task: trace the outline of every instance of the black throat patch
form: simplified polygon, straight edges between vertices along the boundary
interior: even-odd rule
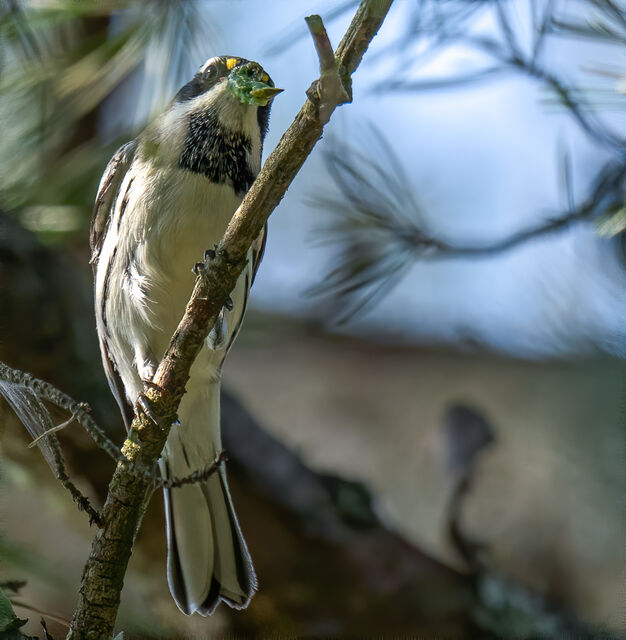
[[[204,113],[191,114],[189,126],[183,149],[178,162],[181,168],[203,175],[213,182],[220,184],[230,182],[238,195],[244,195],[251,186],[255,176],[248,163],[247,156],[251,151],[252,145],[250,138],[242,134],[223,128],[215,115]]]

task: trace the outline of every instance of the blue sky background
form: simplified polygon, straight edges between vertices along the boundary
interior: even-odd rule
[[[566,208],[561,163],[565,152],[571,155],[575,199],[583,199],[595,174],[609,156],[576,125],[566,110],[553,102],[547,89],[525,76],[510,74],[460,89],[389,95],[371,90],[377,81],[391,77],[438,77],[461,74],[485,65],[485,59],[459,44],[448,48],[419,69],[398,71],[403,62],[394,54],[377,56],[403,29],[409,2],[397,1],[391,14],[354,77],[354,103],[337,110],[326,133],[363,139],[368,123],[373,123],[382,131],[404,165],[417,200],[427,213],[428,231],[451,242],[464,245],[494,241],[562,212]],[[542,238],[496,257],[418,262],[381,303],[368,309],[340,331],[365,333],[377,339],[431,344],[476,340],[498,350],[529,357],[583,352],[595,346],[624,356],[626,317],[625,280],[614,242],[597,237],[591,225],[579,224],[564,232]],[[304,24],[303,17],[313,10],[325,15],[336,3],[305,3],[280,0],[269,3],[218,0],[206,4],[211,33],[204,59],[222,53],[259,60],[285,92],[275,100],[265,153],[270,151],[303,102],[305,90],[317,75],[317,57],[307,35],[279,53],[267,53],[280,37]],[[320,155],[324,140],[312,154],[271,219],[266,254],[253,291],[252,304],[258,308],[309,317],[318,315],[321,304],[304,296],[303,291],[322,280],[333,250],[312,245],[313,230],[328,219],[326,213],[305,204],[312,193],[334,189]],[[546,66],[582,86],[617,91],[616,80],[588,72],[589,67],[617,66],[616,49],[580,39],[552,38],[543,53]],[[527,1],[509,2],[520,42],[527,44],[532,33]],[[471,24],[475,33],[492,34],[498,31],[488,3]],[[617,131],[624,129],[616,97],[611,107],[598,112]],[[349,21],[350,14],[327,25],[332,43],[337,44]],[[131,111],[140,123],[151,106],[141,99]],[[565,13],[577,11],[578,3],[562,1],[556,5]]]

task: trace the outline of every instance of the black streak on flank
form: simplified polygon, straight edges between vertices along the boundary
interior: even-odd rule
[[[203,175],[213,182],[220,184],[230,181],[236,193],[242,196],[247,192],[254,180],[255,176],[248,164],[247,157],[251,150],[251,142],[249,138],[242,134],[222,128],[215,116],[204,113],[196,113],[191,116],[190,122],[182,153],[179,158],[179,167]]]
[[[103,294],[101,304],[101,315],[106,337],[109,337],[108,324],[106,314],[106,306],[109,295],[109,289],[113,264],[115,260],[117,251],[117,245],[113,250],[106,266]]]
[[[121,225],[129,200],[130,196],[130,191],[132,184],[134,180],[134,177],[129,180],[129,181],[122,200],[120,208],[120,212],[117,223],[117,228],[119,232]]]
[[[261,135],[261,141],[263,142],[267,133],[269,125],[270,105],[266,105],[268,106],[258,107],[257,116],[259,126]],[[270,81],[270,85],[273,86],[273,82]]]

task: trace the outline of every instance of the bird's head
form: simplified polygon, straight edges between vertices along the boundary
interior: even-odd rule
[[[220,56],[208,60],[188,83],[181,88],[167,108],[142,133],[139,153],[144,159],[161,164],[176,163],[178,167],[203,176],[218,184],[231,183],[238,195],[246,192],[260,168],[263,141],[268,128],[269,113],[273,97],[282,90],[275,88],[272,80],[259,64],[238,57]]]
[[[283,90],[275,87],[271,78],[258,63],[237,57],[227,56],[219,56],[210,59],[201,67],[192,80],[182,87],[174,99],[174,103],[187,103],[193,112],[209,111],[218,115],[221,123],[239,131],[243,120],[250,117],[253,112],[258,112],[258,121],[264,135],[267,124],[270,104],[275,95]]]

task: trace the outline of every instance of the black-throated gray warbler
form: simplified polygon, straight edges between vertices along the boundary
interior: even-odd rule
[[[232,216],[260,169],[263,140],[267,129],[271,99],[279,91],[259,64],[235,57],[218,57],[208,60],[189,83],[182,88],[164,112],[134,140],[121,147],[109,163],[100,184],[93,215],[90,239],[95,282],[95,310],[104,368],[128,429],[135,404],[153,375],[182,316],[194,284],[192,267],[205,251],[219,242]],[[168,549],[167,573],[170,591],[182,612],[210,615],[221,600],[236,608],[246,608],[256,588],[256,575],[232,505],[224,467],[204,482],[164,491]],[[248,264],[231,295],[232,306],[224,310],[192,367],[186,391],[179,408],[179,425],[173,425],[160,462],[164,477],[185,476],[211,462],[221,449],[219,392],[222,363],[241,326],[250,287],[263,253],[265,229],[251,250]]]

